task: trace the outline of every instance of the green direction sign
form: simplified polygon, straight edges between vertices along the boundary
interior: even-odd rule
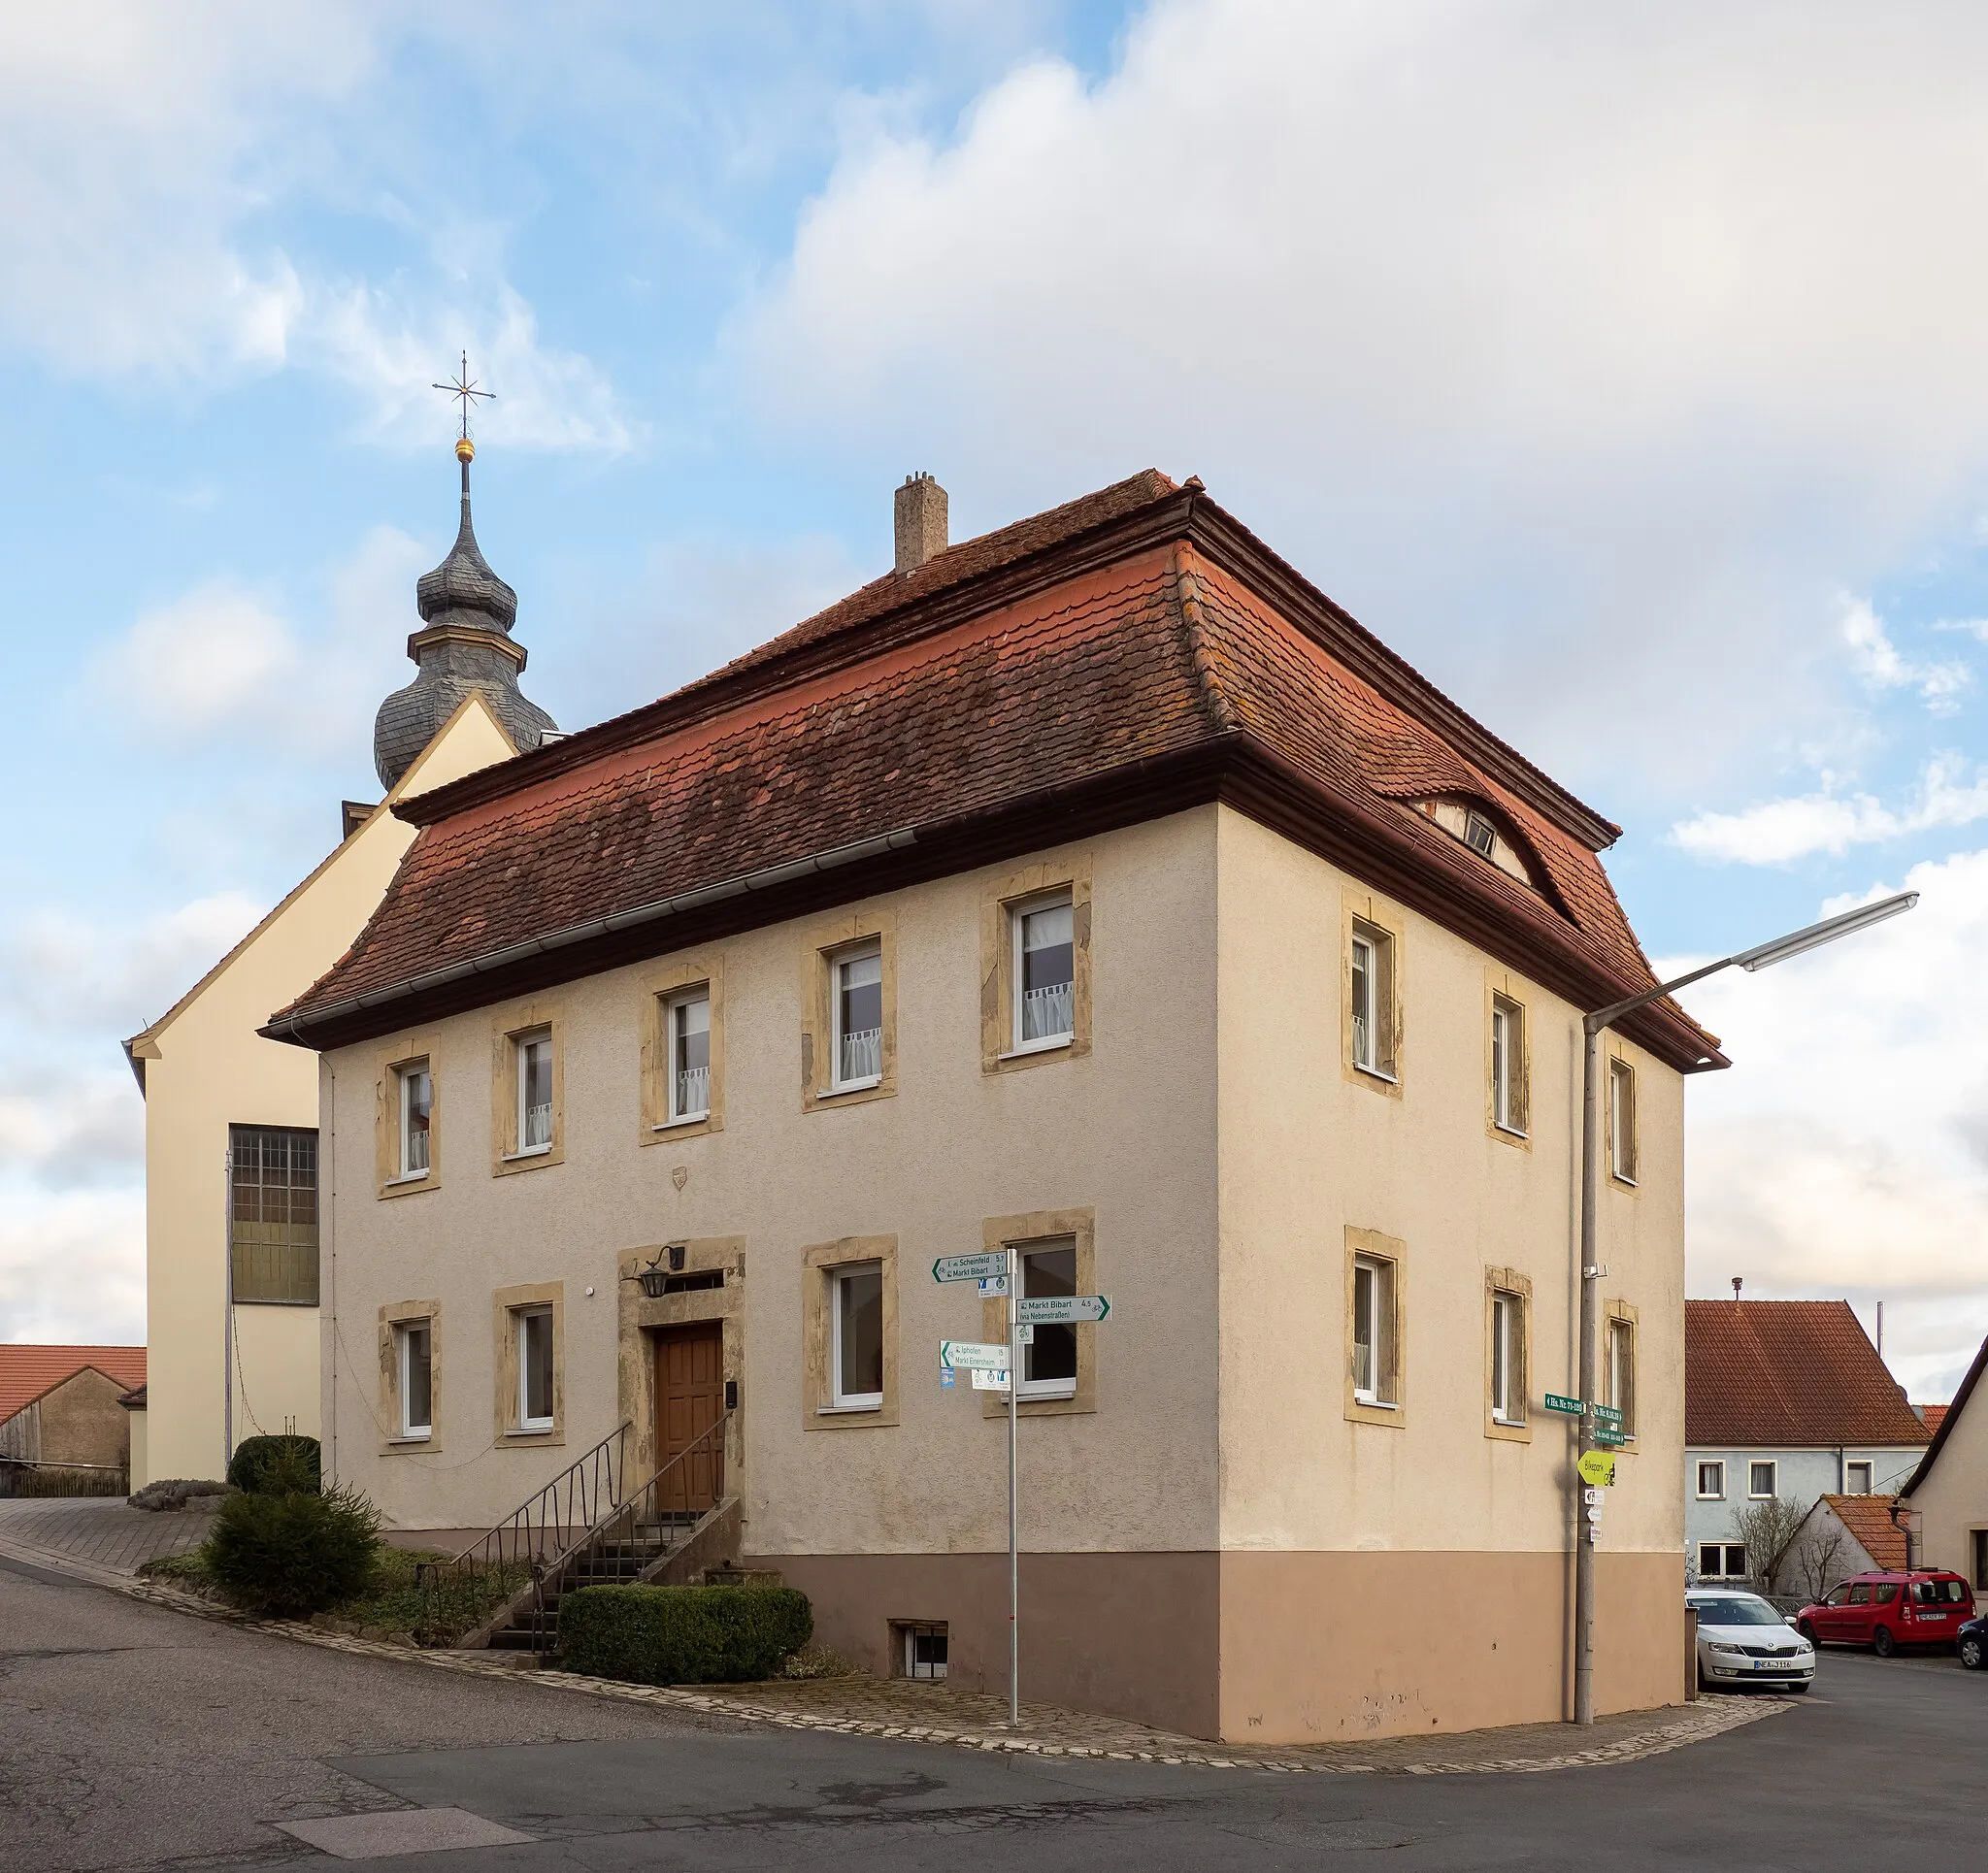
[[[1098,1296],[1067,1296],[1018,1299],[1015,1312],[1018,1322],[1025,1324],[1067,1324],[1103,1322],[1112,1311],[1109,1298]]]
[[[1593,1407],[1595,1417],[1600,1425],[1619,1429],[1623,1423],[1623,1413],[1618,1409],[1598,1404]]]
[[[995,1251],[937,1258],[932,1268],[934,1280],[942,1283],[983,1279],[1006,1274],[1008,1266],[1008,1250]]]
[[[1597,1443],[1607,1446],[1625,1446],[1629,1440],[1623,1433],[1606,1427],[1598,1427],[1593,1434]]]
[[[1005,1370],[1009,1368],[1010,1353],[1007,1345],[943,1340],[941,1346],[942,1366],[952,1368],[977,1368],[990,1370]]]
[[[1584,1409],[1579,1399],[1548,1392],[1544,1394],[1543,1403],[1546,1410],[1579,1417]]]

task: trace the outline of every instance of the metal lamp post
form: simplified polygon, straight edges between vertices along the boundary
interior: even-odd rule
[[[1600,1267],[1597,1259],[1598,1160],[1601,1036],[1613,1024],[1629,1014],[1701,979],[1733,966],[1754,972],[1907,911],[1919,901],[1913,891],[1869,904],[1707,965],[1649,990],[1585,1015],[1582,1026],[1584,1038],[1581,1158],[1579,1381],[1582,1410],[1578,1425],[1578,1451],[1584,1455],[1594,1444]],[[1571,1484],[1575,1494],[1576,1561],[1575,1593],[1574,1724],[1593,1725],[1594,1528],[1580,1508],[1578,1471]]]

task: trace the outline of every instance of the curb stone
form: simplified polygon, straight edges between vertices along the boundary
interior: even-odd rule
[[[1182,1749],[1113,1749],[1088,1744],[1051,1741],[971,1728],[944,1729],[861,1718],[762,1708],[751,1699],[690,1688],[643,1686],[557,1671],[534,1671],[492,1661],[487,1655],[412,1649],[327,1631],[294,1621],[257,1619],[147,1579],[113,1583],[126,1596],[204,1619],[356,1656],[380,1658],[480,1677],[537,1685],[554,1691],[661,1706],[777,1727],[908,1740],[995,1753],[1293,1774],[1408,1775],[1519,1774],[1618,1765],[1658,1756],[1798,1708],[1791,1699],[1724,1699],[1685,1708],[1676,1718],[1608,1744],[1538,1758],[1452,1758],[1390,1764]]]

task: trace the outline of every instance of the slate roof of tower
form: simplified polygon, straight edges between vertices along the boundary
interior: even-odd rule
[[[1846,1300],[1688,1299],[1685,1304],[1685,1364],[1686,1445],[1699,1448],[1818,1448],[1841,1445],[1888,1447],[1926,1445],[1931,1434],[1911,1408]]]
[[[715,673],[658,702],[394,809],[423,828],[377,912],[340,964],[277,1020],[282,1037],[328,1045],[405,1022],[375,1005],[419,982],[489,969],[488,982],[447,991],[458,1008],[507,993],[509,958],[553,981],[677,946],[679,919],[637,950],[607,944],[600,922],[902,829],[913,829],[921,863],[956,850],[963,865],[1219,797],[1295,836],[1570,996],[1611,1000],[1654,980],[1596,854],[1617,831],[1464,713],[1190,483],[1148,472],[942,553],[910,575],[887,575]],[[1406,804],[1441,791],[1468,794],[1489,807],[1537,878],[1530,891]],[[1679,1066],[1722,1065],[1713,1038],[1665,1003],[1629,1031]],[[571,947],[555,965],[546,938]]]

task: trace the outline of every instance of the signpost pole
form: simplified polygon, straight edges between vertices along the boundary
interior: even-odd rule
[[[1601,1028],[1590,1015],[1584,1024],[1583,1095],[1581,1137],[1579,1333],[1578,1338],[1579,1396],[1584,1407],[1577,1424],[1577,1459],[1593,1448],[1591,1403],[1596,1397],[1599,1297],[1597,1228]],[[1574,1721],[1578,1726],[1593,1725],[1594,1531],[1581,1503],[1578,1474],[1571,1480],[1575,1536]]]
[[[1011,1243],[1007,1248],[1006,1310],[1008,1321],[1009,1371],[1009,1528],[1011,1609],[1010,1623],[1011,1702],[1010,1728],[1019,1729],[1019,1676],[1018,1613],[1019,1592],[1017,1462],[1018,1439],[1018,1394],[1020,1378],[1017,1316],[1020,1267],[1018,1252]]]

